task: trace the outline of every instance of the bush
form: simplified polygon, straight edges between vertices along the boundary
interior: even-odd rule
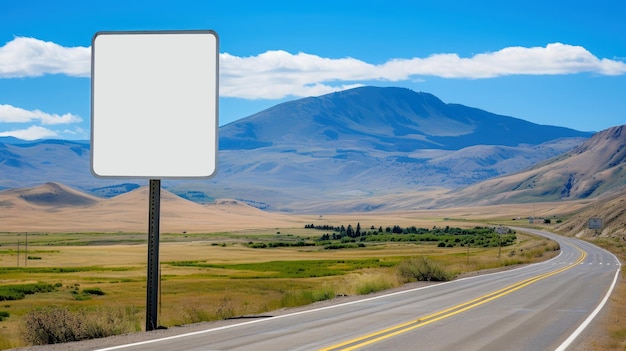
[[[28,343],[39,345],[62,343],[81,340],[84,321],[76,314],[71,314],[67,308],[50,307],[42,310],[33,311],[27,314],[24,319],[24,337]]]
[[[36,345],[41,345],[61,343],[90,339],[122,334],[142,330],[136,315],[138,311],[134,308],[102,309],[89,313],[85,311],[73,312],[64,307],[48,307],[29,312],[23,319],[22,336],[26,342]]]
[[[280,306],[285,307],[295,307],[310,304],[315,302],[327,300],[331,299],[336,296],[334,290],[330,289],[320,289],[318,290],[302,290],[285,292],[282,297],[280,302]]]
[[[454,278],[454,274],[445,270],[436,263],[424,257],[415,257],[406,260],[400,263],[397,268],[398,275],[400,276],[401,281],[405,282],[420,281],[447,281]]]
[[[106,294],[99,288],[86,288],[82,291],[86,294],[93,295],[97,295],[101,296]]]
[[[4,311],[0,311],[0,321],[3,321],[4,319],[9,317],[10,316],[9,312]]]
[[[0,286],[0,301],[11,300],[18,300],[23,299],[26,295],[38,293],[42,293],[56,291],[58,287],[61,287],[58,283],[54,285],[43,283],[38,283],[36,284],[10,285],[4,286]]]
[[[371,279],[366,281],[362,282],[356,286],[356,290],[357,294],[361,295],[365,295],[392,288],[395,286],[390,281],[382,279]]]

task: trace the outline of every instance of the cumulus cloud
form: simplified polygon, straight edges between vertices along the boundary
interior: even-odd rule
[[[62,115],[45,113],[37,109],[35,110],[27,110],[6,104],[0,104],[0,122],[11,123],[22,123],[38,121],[42,124],[46,125],[65,124],[78,123],[83,120],[78,116],[68,113]]]
[[[495,52],[478,54],[470,58],[462,58],[455,54],[445,54],[433,55],[424,59],[417,58],[392,60],[382,65],[381,69],[388,71],[387,77],[393,77],[397,80],[402,80],[411,75],[427,75],[448,78],[467,78],[471,79],[488,78],[510,75],[543,75],[574,74],[588,72],[603,75],[622,75],[626,73],[626,63],[619,61],[598,58],[582,47],[556,43],[541,47],[509,47]]]
[[[25,129],[15,130],[3,132],[0,132],[0,136],[9,136],[18,138],[24,140],[34,140],[48,138],[53,138],[59,136],[55,131],[39,126],[32,126]]]
[[[86,47],[64,47],[55,43],[32,38],[22,37],[15,37],[13,40],[0,47],[0,77],[5,78],[34,77],[41,76],[45,74],[65,74],[71,76],[86,77],[90,76],[91,55],[90,48]]]
[[[425,76],[462,79],[482,79],[513,75],[557,75],[587,73],[593,73],[601,75],[626,75],[626,63],[614,60],[598,58],[582,47],[556,43],[541,47],[510,47],[494,52],[478,54],[467,58],[460,57],[456,54],[437,54],[424,58],[392,59],[380,65],[371,64],[352,58],[331,59],[303,53],[293,54],[283,51],[269,51],[256,56],[246,57],[238,57],[225,53],[220,55],[220,93],[223,96],[249,98],[279,98],[287,95],[302,96],[317,95],[360,85],[364,81],[389,81],[393,82],[418,79]]]
[[[313,96],[360,86],[372,81],[391,81],[418,80],[430,76],[459,79],[484,79],[512,75],[559,75],[585,73],[604,75],[626,75],[626,63],[619,59],[598,58],[583,47],[559,43],[552,43],[542,47],[508,47],[497,51],[477,54],[470,57],[462,57],[454,53],[442,53],[420,58],[395,58],[381,64],[373,64],[354,58],[327,58],[305,53],[293,54],[282,50],[268,51],[255,56],[241,57],[226,53],[220,54],[220,96],[233,97],[251,99],[276,99],[288,96]],[[66,47],[32,38],[17,37],[0,48],[0,78],[31,77],[47,74],[62,74],[81,77],[90,77],[90,47]]]

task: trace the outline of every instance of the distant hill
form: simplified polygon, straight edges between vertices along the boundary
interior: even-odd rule
[[[579,146],[566,153],[540,163],[525,171],[491,179],[453,192],[453,198],[446,200],[448,204],[471,203],[477,204],[486,203],[505,203],[584,199],[623,191],[626,187],[626,124],[601,131]]]
[[[394,196],[418,192],[440,193],[525,169],[537,163],[571,150],[589,138],[593,134],[560,127],[541,125],[461,105],[444,103],[435,96],[402,88],[363,87],[340,92],[286,102],[224,126],[219,129],[219,163],[216,177],[203,181],[163,181],[163,186],[171,192],[200,203],[210,202],[217,198],[232,198],[258,208],[274,211],[350,211],[383,209],[401,205],[414,206],[415,202],[394,202]],[[132,179],[96,179],[89,172],[89,142],[53,140],[19,143],[0,143],[0,188],[31,187],[48,182],[58,182],[100,197],[120,195],[145,185],[148,181]]]
[[[0,189],[27,187],[31,187],[50,182],[58,182],[100,196],[108,196],[118,194],[114,188],[110,194],[100,188],[121,184],[120,180],[104,180],[93,177],[90,171],[90,141],[74,141],[50,139],[48,140],[24,141],[9,143],[0,143]],[[140,185],[134,183],[127,189],[129,190]]]
[[[0,191],[0,227],[3,231],[14,232],[127,232],[145,232],[148,227],[148,188],[145,186],[112,198],[99,198],[83,193],[60,183],[47,183],[35,187],[21,188]],[[290,226],[294,223],[293,219],[280,214],[268,213],[234,200],[225,199],[209,205],[202,205],[179,197],[163,189],[161,196],[161,232],[166,233],[187,233],[198,232],[202,233],[220,231],[225,228],[236,229],[250,228],[250,222],[264,228],[273,228],[277,226]]]
[[[0,144],[20,144],[27,143],[27,141],[13,137],[0,137]]]

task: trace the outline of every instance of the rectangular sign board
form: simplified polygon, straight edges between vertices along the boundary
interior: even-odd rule
[[[213,176],[217,169],[218,137],[218,37],[214,31],[194,31],[97,32],[92,39],[91,152],[91,169],[94,176],[106,178],[135,178],[158,179],[205,178]]]
[[[602,219],[600,218],[590,218],[588,222],[588,228],[591,229],[602,229]]]

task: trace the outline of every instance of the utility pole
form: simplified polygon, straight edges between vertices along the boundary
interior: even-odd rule
[[[27,266],[28,254],[28,232],[26,232],[25,235],[25,259],[24,257],[25,263],[25,267]]]

